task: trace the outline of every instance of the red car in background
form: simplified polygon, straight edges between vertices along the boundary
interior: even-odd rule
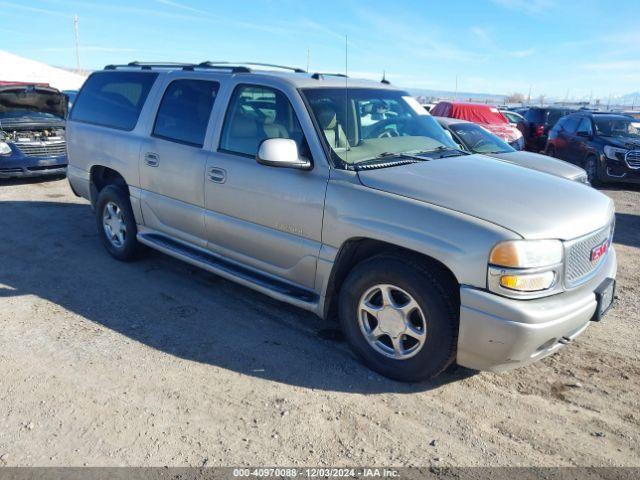
[[[516,127],[510,124],[506,117],[495,107],[489,105],[472,103],[458,102],[445,102],[443,101],[434,106],[430,111],[433,116],[454,118],[469,121],[480,125],[484,128],[500,138],[517,150],[522,150],[524,147],[524,139],[521,131]]]

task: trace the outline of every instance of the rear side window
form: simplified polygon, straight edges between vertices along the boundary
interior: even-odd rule
[[[571,117],[567,117],[564,121],[562,125],[562,129],[568,133],[575,133],[578,125],[582,117],[572,116]]]
[[[159,107],[154,126],[153,136],[202,148],[210,115],[219,87],[218,82],[199,80],[191,80],[185,79],[174,81],[167,87]]]
[[[99,72],[91,75],[84,84],[75,102],[70,116],[71,120],[89,123],[124,130],[131,130],[135,127],[141,110],[149,92],[157,76],[155,72]]]
[[[524,112],[524,116],[527,121],[533,123],[540,123],[540,124],[544,122],[544,111],[540,109],[532,108]]]

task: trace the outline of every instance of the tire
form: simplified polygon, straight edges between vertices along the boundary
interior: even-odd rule
[[[553,145],[549,145],[546,150],[546,155],[550,156],[551,157],[557,158],[555,148]]]
[[[137,257],[142,248],[136,238],[137,232],[137,227],[127,192],[119,186],[113,185],[108,185],[101,190],[98,197],[95,210],[98,233],[107,251],[116,259],[122,261],[132,261]],[[118,229],[117,224],[121,224],[122,228]],[[107,234],[108,229],[113,235]]]
[[[584,168],[587,173],[588,180],[592,186],[598,186],[602,184],[601,172],[598,163],[597,159],[594,155],[590,155],[585,158],[584,164]]]
[[[455,359],[459,318],[454,294],[445,287],[446,283],[440,274],[397,257],[384,255],[370,258],[360,263],[350,272],[342,286],[339,299],[339,318],[343,332],[352,349],[366,366],[386,377],[405,382],[416,382],[435,377],[449,366]],[[399,320],[395,305],[403,305],[408,299],[415,301],[416,308],[408,315]],[[381,329],[392,333],[400,343],[401,356],[394,347],[392,335],[384,334],[374,341],[369,339],[379,336]],[[391,292],[392,302],[387,307],[382,300],[383,289]],[[371,305],[377,306],[376,317],[365,312]],[[398,334],[399,330],[410,334]],[[368,340],[365,332],[371,333]],[[417,339],[422,337],[422,345]]]

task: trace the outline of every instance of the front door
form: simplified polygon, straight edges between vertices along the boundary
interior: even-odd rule
[[[251,267],[307,288],[314,288],[317,256],[320,250],[324,201],[329,172],[325,163],[316,162],[313,169],[306,171],[266,166],[257,163],[256,156],[260,143],[267,138],[289,138],[296,141],[301,156],[311,157],[306,137],[314,131],[303,132],[297,114],[285,93],[271,87],[251,85],[238,85],[232,93],[220,136],[219,145],[215,145],[206,165],[205,180],[205,222],[209,248],[214,252]]]

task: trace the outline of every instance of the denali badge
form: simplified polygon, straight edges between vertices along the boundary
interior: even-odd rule
[[[592,249],[590,255],[590,262],[594,262],[601,258],[606,252],[608,248],[609,244],[609,239],[606,239],[606,240],[597,246]]]

